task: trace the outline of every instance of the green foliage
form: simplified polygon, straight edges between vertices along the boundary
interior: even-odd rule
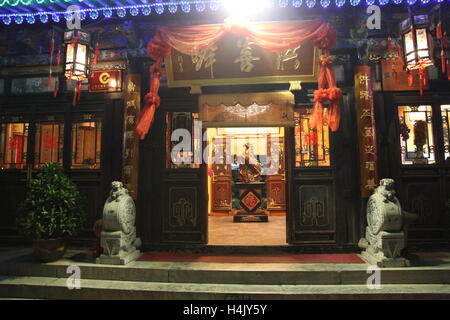
[[[35,239],[64,238],[76,235],[81,229],[85,215],[85,200],[81,196],[76,186],[68,177],[63,174],[60,164],[48,162],[42,165],[40,172],[36,176],[36,178],[31,180],[27,193],[26,198],[19,206],[18,230],[25,236]]]

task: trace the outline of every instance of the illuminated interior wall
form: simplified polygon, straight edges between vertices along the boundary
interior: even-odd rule
[[[231,145],[229,149],[233,160],[235,155],[239,156],[243,155],[245,149],[244,144],[248,143],[252,144],[254,148],[254,155],[267,156],[268,137],[284,137],[284,127],[262,127],[258,128],[244,127],[234,127],[232,128],[207,128],[207,142],[209,146],[212,146],[214,139],[220,138],[226,140],[228,137]],[[212,208],[212,193],[213,171],[212,163],[213,148],[209,147],[208,152],[208,212],[211,212]]]

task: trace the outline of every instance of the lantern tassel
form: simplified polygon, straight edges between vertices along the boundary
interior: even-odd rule
[[[78,86],[76,85],[75,84],[73,98],[72,102],[72,106],[74,107],[76,106],[77,98],[77,90]]]
[[[55,83],[53,94],[54,99],[57,95],[59,82],[58,84],[58,78],[56,78]]]
[[[61,61],[61,49],[62,48],[58,47],[57,62],[58,67],[59,66]]]
[[[419,70],[419,80],[420,92],[420,96],[424,95],[423,94],[423,90],[426,85],[426,69],[424,67],[420,67]]]
[[[399,80],[398,79],[398,74],[395,68],[395,66],[396,65],[392,64],[392,72],[394,76],[395,81]]]
[[[442,27],[441,22],[439,22],[436,27],[436,38],[438,39],[442,39],[443,35],[442,34]]]
[[[78,81],[77,84],[78,87],[77,92],[77,101],[79,101],[81,96],[81,89],[82,81]]]
[[[391,37],[388,37],[387,44],[387,48],[389,52],[392,52],[393,50],[392,44],[392,40]]]
[[[442,73],[445,73],[446,71],[446,64],[445,53],[443,49],[441,49],[441,63]]]
[[[413,77],[412,72],[408,70],[408,84],[411,88],[413,84]]]
[[[446,63],[447,65],[447,69],[446,67],[447,71],[447,77],[449,81],[450,79],[450,61],[448,58]]]
[[[93,64],[96,65],[98,64],[99,52],[99,45],[97,41],[95,49],[95,55],[94,59]]]

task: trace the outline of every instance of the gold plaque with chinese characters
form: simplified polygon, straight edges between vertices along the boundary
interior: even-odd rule
[[[287,83],[295,81],[316,82],[319,68],[317,63],[318,51],[310,41],[300,46],[281,52],[271,52],[240,36],[230,34],[223,37],[214,45],[207,48],[195,56],[184,55],[174,49],[171,56],[165,60],[169,87],[179,87],[247,84],[270,83]]]

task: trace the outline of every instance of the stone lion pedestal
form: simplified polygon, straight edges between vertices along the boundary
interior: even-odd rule
[[[114,181],[108,198],[105,203],[103,213],[103,229],[100,242],[104,252],[97,258],[96,263],[103,264],[124,265],[137,259],[140,255],[140,251],[137,249],[141,243],[140,239],[136,237],[135,218],[136,214],[135,205],[133,200],[128,193],[128,190],[124,188],[121,182]]]
[[[382,179],[379,186],[374,193],[369,199],[367,205],[367,219],[366,236],[359,241],[359,247],[365,250],[361,253],[361,257],[368,263],[380,267],[402,267],[409,266],[409,260],[401,256],[402,252],[406,245],[407,237],[407,225],[416,219],[417,215],[403,211],[393,189],[394,179]]]

